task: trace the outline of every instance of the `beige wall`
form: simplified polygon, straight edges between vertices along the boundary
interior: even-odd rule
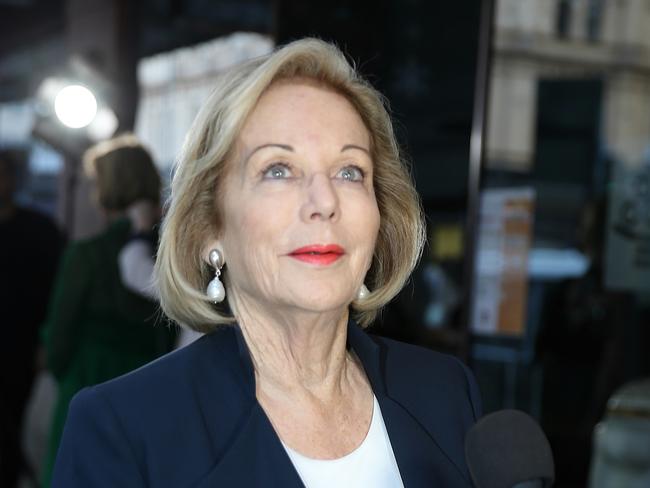
[[[526,60],[506,62],[496,59],[493,65],[492,80],[490,88],[487,153],[488,167],[493,166],[503,169],[522,171],[529,170],[533,162],[536,113],[536,67]]]
[[[650,143],[650,76],[631,73],[620,73],[610,77],[607,81],[604,104],[604,131],[605,141],[609,151],[615,156],[617,161],[630,167],[635,167],[640,164],[644,152]]]
[[[592,42],[587,41],[588,0],[575,0],[570,3],[572,11],[568,39],[558,39],[555,29],[558,0],[498,0],[495,21],[493,61],[488,112],[488,136],[487,145],[488,167],[524,171],[530,169],[534,154],[537,93],[537,81],[541,78],[558,78],[573,79],[601,77],[605,84],[603,120],[604,139],[608,149],[630,165],[639,161],[650,139],[650,0],[604,0],[600,41]]]

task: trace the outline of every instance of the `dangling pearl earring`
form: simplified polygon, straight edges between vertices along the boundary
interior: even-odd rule
[[[364,285],[363,283],[358,292],[357,299],[358,301],[362,301],[366,299],[370,293],[369,289],[367,288],[365,284]]]
[[[206,293],[210,300],[216,303],[222,302],[225,298],[226,294],[224,286],[220,280],[221,270],[224,264],[223,255],[216,249],[214,249],[209,252],[209,259],[210,263],[215,269],[215,276],[208,285]]]

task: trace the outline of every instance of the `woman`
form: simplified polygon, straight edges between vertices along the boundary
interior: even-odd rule
[[[85,156],[86,167],[96,184],[97,200],[109,223],[105,232],[93,238],[73,243],[67,248],[62,260],[49,306],[48,315],[42,331],[48,369],[53,373],[58,383],[59,391],[49,436],[49,443],[42,485],[48,486],[70,400],[81,388],[103,382],[132,370],[169,351],[173,342],[173,334],[163,325],[154,327],[157,315],[157,304],[127,290],[120,280],[117,261],[118,253],[131,237],[131,227],[123,212],[136,200],[147,200],[158,204],[160,191],[160,178],[149,154],[137,141],[134,136],[126,135],[94,147]]]
[[[267,56],[226,72],[194,122],[174,177],[156,265],[162,308],[171,319],[208,333],[193,344],[121,379],[82,392],[73,402],[57,464],[54,487],[126,486],[171,487],[263,486],[267,487],[318,486],[471,486],[462,448],[465,433],[479,415],[479,395],[469,372],[459,361],[420,348],[369,336],[362,330],[403,285],[421,253],[423,234],[419,201],[397,149],[391,125],[380,95],[358,76],[335,46],[309,39],[292,43]]]

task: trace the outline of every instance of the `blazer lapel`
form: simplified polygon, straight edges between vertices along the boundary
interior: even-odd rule
[[[467,487],[471,485],[461,474],[456,465],[451,462],[438,445],[435,440],[399,403],[388,397],[378,398],[382,414],[405,488],[428,487],[438,486],[447,488],[456,487]]]
[[[233,353],[226,363],[232,365],[236,383],[241,389],[241,410],[249,410],[248,416],[229,444],[227,449],[208,473],[194,486],[198,488],[208,488],[237,486],[248,487],[260,487],[305,488],[290,459],[264,411],[257,401],[255,394],[255,373],[248,347],[238,326],[233,326],[232,347],[214,352],[222,356]],[[206,409],[203,416],[210,418],[211,406],[214,399],[212,389],[202,390],[205,395],[202,402]]]
[[[246,487],[293,488],[304,488],[304,485],[285,451],[262,408],[256,402],[252,408],[249,418],[226,453],[206,476],[197,484],[195,488],[208,488],[238,486]]]
[[[458,466],[449,458],[436,439],[435,433],[427,431],[421,424],[400,402],[398,398],[392,398],[385,382],[385,351],[351,320],[348,329],[348,344],[358,356],[372,385],[374,393],[378,400],[391,444],[405,488],[438,486],[451,487],[472,487],[471,483],[462,473]]]

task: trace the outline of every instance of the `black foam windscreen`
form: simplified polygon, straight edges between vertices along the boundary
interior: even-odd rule
[[[546,437],[536,422],[529,416],[523,412],[515,410],[503,410],[488,415],[480,419],[467,434],[465,441],[465,452],[470,472],[477,488],[512,488],[521,483],[539,481],[544,488],[550,487],[554,479],[554,464],[551,449]]]

